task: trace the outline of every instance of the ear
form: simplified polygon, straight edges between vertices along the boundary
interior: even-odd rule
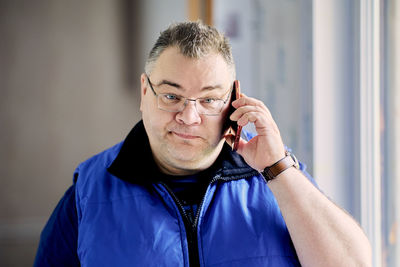
[[[141,76],[141,95],[144,96],[146,94],[147,90],[147,85],[148,87],[147,80],[147,75],[144,73],[142,73]]]
[[[140,111],[142,111],[143,99],[145,95],[147,92],[147,78],[146,74],[142,73],[141,76],[141,98],[140,107]]]

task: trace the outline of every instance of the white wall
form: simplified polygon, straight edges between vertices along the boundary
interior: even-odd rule
[[[313,66],[314,70],[313,77],[313,86],[314,94],[313,98],[314,134],[314,173],[322,190],[334,201],[360,219],[359,214],[359,201],[357,204],[358,178],[358,162],[354,161],[355,155],[359,149],[357,139],[357,126],[358,108],[356,99],[358,95],[357,90],[359,73],[358,52],[358,31],[357,10],[354,6],[353,2],[344,0],[326,0],[324,1],[314,1],[313,12]]]
[[[270,110],[279,127],[285,143],[290,147],[301,161],[308,165],[308,171],[313,173],[312,116],[312,0],[298,1],[291,1],[287,0],[277,1],[272,0],[264,1],[252,0],[248,1],[230,0],[214,0],[214,20],[216,26],[230,37],[237,69],[237,77],[241,82],[241,86],[244,93],[261,99]]]

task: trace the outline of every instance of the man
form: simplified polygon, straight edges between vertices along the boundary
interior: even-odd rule
[[[355,221],[325,197],[309,180],[302,164],[298,170],[291,155],[286,151],[277,126],[266,106],[260,101],[244,95],[238,100],[232,101],[232,91],[235,78],[235,69],[229,45],[225,37],[215,29],[196,22],[174,24],[161,34],[151,51],[141,78],[141,103],[142,121],[135,126],[125,141],[87,160],[78,167],[74,176],[74,183],[57,206],[43,231],[35,263],[36,266],[278,266],[371,266],[371,251],[369,242]],[[249,141],[240,140],[237,152],[231,150],[232,138],[227,132],[230,120],[241,126],[253,122],[258,134]]]

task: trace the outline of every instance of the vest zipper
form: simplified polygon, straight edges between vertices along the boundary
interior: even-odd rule
[[[198,223],[202,207],[204,203],[209,187],[214,183],[219,180],[228,181],[234,180],[238,180],[238,178],[230,178],[222,177],[218,173],[209,183],[206,191],[203,195],[202,199],[197,208],[196,215],[192,224],[180,200],[176,196],[172,190],[164,182],[160,182],[172,197],[178,207],[179,210],[184,219],[184,223],[185,225],[188,244],[189,252],[189,263],[190,267],[195,267],[200,266],[199,249],[197,243],[197,231]],[[243,176],[239,179],[252,176],[255,173],[250,173],[243,177]]]
[[[201,210],[208,190],[204,193],[200,203],[197,209],[195,218],[192,224],[180,200],[176,196],[172,190],[168,186],[168,185],[163,182],[161,183],[165,188],[171,196],[177,205],[179,210],[185,221],[185,225],[187,237],[189,252],[189,262],[190,267],[200,266],[199,249],[197,243],[197,232],[198,222],[200,215]],[[216,175],[209,183],[206,188],[208,189],[210,185],[220,179],[221,175]]]
[[[172,190],[163,182],[159,183],[164,186],[164,187],[171,196],[178,207],[179,211],[181,214],[184,220],[184,224],[185,226],[188,245],[189,259],[189,265],[190,267],[195,266],[200,266],[199,259],[197,243],[197,238],[196,231],[193,231],[193,226],[190,221],[189,217],[186,212],[181,202],[176,196]]]
[[[195,232],[197,232],[198,221],[200,216],[201,209],[205,200],[205,198],[207,194],[208,190],[205,191],[207,192],[204,193],[200,203],[197,209],[195,218],[192,226]],[[214,182],[215,182],[221,178],[221,176],[220,175],[216,175],[209,183],[207,187],[207,190]],[[196,235],[197,237],[197,234]]]

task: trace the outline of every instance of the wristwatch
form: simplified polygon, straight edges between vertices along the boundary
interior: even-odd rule
[[[295,167],[295,168],[299,169],[299,164],[297,159],[293,154],[288,151],[285,152],[285,157],[281,159],[272,165],[268,167],[265,168],[261,173],[266,180],[268,182],[272,180],[281,173],[291,167]]]

